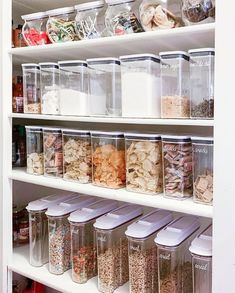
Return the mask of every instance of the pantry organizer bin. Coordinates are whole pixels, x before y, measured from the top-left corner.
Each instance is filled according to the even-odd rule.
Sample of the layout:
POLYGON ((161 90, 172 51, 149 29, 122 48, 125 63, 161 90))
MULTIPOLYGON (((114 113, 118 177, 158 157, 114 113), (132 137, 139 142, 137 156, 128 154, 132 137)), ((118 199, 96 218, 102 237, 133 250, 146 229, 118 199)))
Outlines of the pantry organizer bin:
POLYGON ((125 133, 125 138, 126 167, 126 189, 129 191, 152 194, 162 193, 163 189, 162 161, 162 149, 161 136, 156 134, 125 133))
POLYGON ((190 118, 190 95, 189 62, 189 56, 186 52, 180 51, 174 51, 172 52, 162 52, 159 54, 161 58, 161 110, 162 118, 190 118))
POLYGON ((158 278, 157 255, 157 248, 154 242, 154 238, 156 237, 156 233, 162 228, 173 220, 173 216, 170 212, 162 210, 155 210, 142 217, 128 227, 125 233, 128 237, 129 259, 129 275, 130 293, 158 293, 158 278))
POLYGON ((159 292, 168 292, 193 293, 192 269, 192 265, 191 256, 188 249, 192 240, 195 236, 196 232, 200 226, 198 218, 193 216, 184 216, 179 218, 172 222, 167 226, 160 231, 155 239, 156 244, 158 249, 158 270, 159 292))
POLYGON ((206 204, 213 204, 213 137, 192 137, 193 164, 193 198, 195 202, 206 204))
POLYGON ((97 252, 96 243, 95 230, 93 226, 97 218, 115 209, 118 205, 116 201, 108 200, 96 200, 98 201, 86 207, 71 213, 68 219, 70 223, 71 235, 71 248, 72 270, 72 278, 74 282, 80 283, 85 283, 91 278, 97 275, 97 252))
POLYGON ((138 54, 136 55, 129 55, 120 57, 121 65, 121 74, 122 96, 122 117, 148 118, 161 118, 161 95, 160 72, 160 59, 158 56, 151 54, 138 54))
POLYGON ((128 263, 128 241, 125 235, 125 232, 128 226, 142 214, 142 209, 139 205, 126 204, 113 211, 97 219, 94 225, 96 230, 97 252, 98 274, 98 290, 104 293, 112 293, 113 291, 127 282, 129 278, 128 263))
POLYGON ((92 145, 92 183, 99 186, 103 187, 114 188, 120 188, 125 186, 126 181, 125 158, 125 149, 124 134, 120 132, 100 132, 96 131, 91 133, 92 145))
POLYGON ((71 268, 71 244, 70 225, 68 219, 70 213, 76 210, 87 206, 92 203, 96 201, 97 199, 93 197, 82 195, 74 195, 73 199, 66 200, 62 202, 55 206, 50 207, 47 211, 46 214, 48 218, 49 244, 49 272, 53 274, 60 275, 66 271, 71 268))
POLYGON ((193 293, 212 293, 212 255, 213 257, 212 250, 212 224, 193 240, 189 249, 192 255, 193 280, 193 293))
POLYGON ((82 60, 72 60, 70 61, 62 61, 58 62, 60 70, 60 115, 88 116, 88 78, 87 63, 82 60))
POLYGON ((111 116, 122 116, 121 93, 121 75, 120 60, 116 58, 94 58, 92 59, 87 59, 89 70, 89 108, 91 116, 102 116, 106 115, 111 116))

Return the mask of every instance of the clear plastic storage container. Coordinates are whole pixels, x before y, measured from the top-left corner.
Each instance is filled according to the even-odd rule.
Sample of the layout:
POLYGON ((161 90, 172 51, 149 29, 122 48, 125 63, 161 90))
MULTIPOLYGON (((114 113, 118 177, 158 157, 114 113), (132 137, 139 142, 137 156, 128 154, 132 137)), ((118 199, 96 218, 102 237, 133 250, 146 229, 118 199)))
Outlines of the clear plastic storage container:
POLYGON ((40 114, 41 112, 41 103, 40 82, 40 68, 38 64, 32 63, 28 63, 26 64, 22 64, 23 78, 23 85, 24 107, 24 113, 40 114))
POLYGON ((196 232, 200 226, 199 222, 197 217, 191 216, 185 216, 177 219, 160 231, 155 239, 158 249, 158 270, 159 292, 186 293, 193 293, 192 268, 192 264, 191 257, 190 253, 188 249, 192 240, 195 236, 196 232))
POLYGON ((78 37, 82 40, 83 39, 92 39, 101 37, 104 30, 104 25, 102 12, 104 5, 104 1, 102 0, 97 0, 99 1, 94 1, 80 4, 75 6, 77 13, 75 20, 76 24, 76 29, 78 37))
POLYGON ((115 188, 120 188, 125 186, 126 179, 125 160, 125 149, 124 134, 120 132, 92 132, 91 136, 92 140, 92 177, 93 175, 92 182, 94 184, 102 187, 115 188))
POLYGON ((63 141, 63 178, 66 180, 75 181, 81 183, 87 183, 91 182, 92 176, 92 167, 91 144, 90 131, 80 130, 62 129, 63 141))
POLYGON ((62 177, 63 175, 63 160, 62 139, 62 134, 61 129, 57 128, 43 127, 43 138, 44 160, 44 175, 47 176, 58 177, 62 177))
POLYGON ((210 225, 199 235, 193 240, 189 249, 192 255, 193 280, 193 293, 212 293, 212 226, 210 225))
POLYGON ((155 194, 163 192, 162 162, 162 149, 161 136, 154 134, 148 134, 126 133, 125 136, 126 170, 126 189, 129 191, 144 193, 155 194))
POLYGON ((61 43, 71 41, 75 41, 79 40, 75 28, 75 22, 74 18, 75 18, 74 8, 72 7, 63 7, 65 8, 61 8, 50 10, 46 12, 49 17, 46 28, 47 28, 47 32, 50 40, 53 43, 61 43))
POLYGON ((29 248, 30 256, 29 261, 32 266, 39 267, 43 265, 48 262, 49 258, 48 247, 48 221, 47 217, 45 213, 48 208, 59 203, 60 202, 70 198, 72 196, 68 194, 62 194, 60 195, 52 195, 30 202, 26 208, 29 214, 29 239, 30 237, 29 248))
POLYGON ((193 164, 193 198, 195 202, 206 204, 213 204, 213 137, 192 137, 193 164))
POLYGON ((71 246, 72 252, 71 256, 72 260, 72 278, 74 282, 80 283, 85 283, 91 278, 97 275, 97 250, 96 243, 95 230, 93 226, 97 218, 109 212, 114 209, 118 206, 116 201, 108 200, 98 200, 98 201, 86 207, 72 213, 68 219, 70 221, 71 233, 71 246))
POLYGON ((189 61, 189 56, 186 52, 180 51, 175 51, 171 52, 160 52, 161 62, 161 104, 162 118, 190 118, 190 96, 189 61))
POLYGON ((136 55, 120 56, 121 66, 122 97, 122 116, 125 117, 148 118, 160 118, 161 114, 161 95, 160 72, 160 59, 158 56, 151 54, 140 54, 136 55))
POLYGON ((204 48, 200 49, 189 50, 190 58, 190 79, 191 113, 191 118, 206 119, 214 119, 214 68, 215 50, 211 48, 204 48))
POLYGON ((66 271, 71 268, 71 242, 70 225, 68 219, 70 213, 76 210, 87 206, 96 201, 97 199, 93 197, 82 195, 75 195, 72 199, 66 200, 55 206, 53 206, 47 210, 46 214, 48 218, 49 242, 49 272, 58 275, 62 274, 66 271))
POLYGON ((27 159, 27 173, 35 175, 43 175, 44 171, 44 167, 43 169, 44 164, 43 143, 43 137, 42 128, 38 126, 25 126, 26 130, 26 139, 27 159))
POLYGON ((73 60, 69 61, 62 61, 58 62, 60 69, 60 111, 61 115, 87 116, 89 112, 88 109, 88 77, 87 62, 80 60, 73 60))
POLYGON ((130 293, 158 293, 158 278, 157 255, 157 248, 154 242, 154 238, 156 237, 156 233, 162 228, 173 220, 172 214, 170 212, 162 210, 156 210, 142 217, 137 221, 129 226, 128 227, 125 233, 128 238, 129 254, 129 275, 130 293))
POLYGON ((142 207, 135 205, 127 204, 97 219, 94 225, 96 230, 97 252, 98 274, 98 290, 104 293, 111 293, 120 286, 126 283, 129 279, 128 256, 128 241, 125 235, 126 228, 134 220, 142 214, 142 207))
POLYGON ((166 136, 162 136, 162 140, 163 146, 162 145, 163 153, 163 174, 164 192, 165 196, 172 197, 180 199, 191 197, 193 193, 192 156, 192 146, 190 137, 186 136, 164 135, 166 136))
POLYGON ((105 115, 112 116, 121 116, 122 112, 121 97, 121 72, 120 63, 119 59, 115 58, 97 58, 93 59, 88 59, 87 61, 89 68, 89 95, 90 115, 93 116, 105 115))

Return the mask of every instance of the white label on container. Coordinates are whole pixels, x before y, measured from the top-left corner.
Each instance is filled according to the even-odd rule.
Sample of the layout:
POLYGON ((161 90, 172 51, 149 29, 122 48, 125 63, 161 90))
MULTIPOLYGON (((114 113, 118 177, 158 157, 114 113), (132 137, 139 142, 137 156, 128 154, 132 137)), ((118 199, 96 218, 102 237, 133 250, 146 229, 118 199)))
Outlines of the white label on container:
POLYGON ((195 264, 195 268, 200 270, 207 271, 208 269, 208 264, 203 265, 197 264, 195 264))
POLYGON ((161 254, 159 255, 160 259, 169 260, 171 259, 171 254, 170 253, 168 254, 161 254))
POLYGON ((106 240, 107 240, 105 235, 101 235, 97 237, 97 240, 102 242, 106 242, 106 240))
POLYGON ((130 245, 130 248, 131 250, 139 252, 141 250, 139 245, 133 246, 135 245, 130 245))

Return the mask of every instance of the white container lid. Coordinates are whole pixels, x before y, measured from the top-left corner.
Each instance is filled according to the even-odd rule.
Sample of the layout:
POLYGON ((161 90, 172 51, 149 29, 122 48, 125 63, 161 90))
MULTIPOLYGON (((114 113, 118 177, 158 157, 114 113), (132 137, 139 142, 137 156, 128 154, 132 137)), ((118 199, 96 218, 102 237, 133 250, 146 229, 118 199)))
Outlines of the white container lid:
POLYGON ((26 131, 28 130, 32 130, 30 129, 37 131, 35 130, 42 131, 42 127, 40 126, 31 125, 33 126, 29 125, 27 125, 26 127, 25 125, 26 131))
POLYGON ((120 60, 117 58, 110 57, 106 57, 104 58, 91 58, 86 60, 88 64, 89 65, 104 64, 115 64, 120 65, 120 60))
POLYGON ((213 137, 203 137, 193 136, 192 138, 191 136, 192 143, 203 144, 208 144, 213 145, 214 139, 213 137))
POLYGON ((202 256, 212 256, 212 225, 211 225, 208 227, 192 241, 191 245, 189 249, 191 253, 202 256))
POLYGON ((49 67, 56 68, 60 67, 58 65, 58 63, 54 62, 44 62, 37 64, 41 67, 47 67, 48 68, 49 67))
POLYGON ((187 52, 183 51, 169 51, 165 52, 160 52, 159 55, 161 58, 166 59, 180 58, 184 58, 185 60, 189 61, 189 54, 187 52))
POLYGON ((59 127, 54 127, 46 126, 44 127, 43 125, 42 129, 43 131, 50 132, 59 132, 60 133, 61 132, 61 128, 59 127))
POLYGON ((83 66, 87 67, 87 62, 84 60, 69 60, 65 61, 58 61, 58 65, 61 67, 66 67, 79 66, 83 66))
POLYGON ((126 223, 135 218, 141 215, 143 211, 141 207, 139 205, 125 204, 117 209, 108 213, 109 214, 104 215, 97 219, 94 225, 94 227, 99 229, 110 230, 115 228, 126 223))
POLYGON ((128 236, 135 238, 145 238, 154 233, 172 221, 173 219, 172 213, 168 211, 162 210, 156 210, 142 217, 134 223, 129 226, 128 227, 125 233, 128 236))
POLYGON ((136 1, 134 0, 105 0, 108 5, 112 5, 119 4, 128 3, 136 1))
POLYGON ((94 197, 82 195, 76 195, 75 197, 69 200, 67 200, 49 208, 46 213, 47 216, 55 216, 53 217, 62 216, 68 214, 76 210, 86 206, 96 201, 97 199, 94 197))
POLYGON ((191 55, 204 56, 211 55, 215 55, 215 48, 200 48, 196 49, 192 49, 187 52, 191 55))
POLYGON ((22 19, 26 21, 28 20, 32 20, 41 19, 47 17, 47 13, 45 12, 36 12, 38 13, 34 13, 21 16, 22 19))
POLYGON ((161 138, 162 136, 162 141, 167 142, 191 142, 191 137, 187 135, 174 135, 168 134, 170 135, 162 135, 161 138))
POLYGON ((23 68, 27 68, 28 67, 33 68, 31 67, 35 68, 40 69, 39 64, 33 63, 25 63, 21 65, 23 68))
POLYGON ((184 216, 177 219, 164 228, 160 231, 155 239, 155 243, 159 245, 168 246, 172 247, 177 246, 183 242, 185 240, 200 227, 199 221, 197 217, 193 216, 184 216))
POLYGON ((155 140, 159 141, 161 140, 161 136, 160 134, 146 133, 135 133, 131 132, 133 133, 124 133, 125 139, 132 139, 130 140, 137 139, 148 140, 152 140, 156 141, 155 140))
POLYGON ((75 6, 74 8, 78 11, 90 10, 91 9, 96 8, 100 8, 104 6, 104 1, 102 0, 98 0, 100 1, 95 1, 83 3, 75 6))
POLYGON ((63 7, 65 8, 60 8, 47 11, 46 12, 47 15, 49 16, 53 16, 65 14, 74 12, 74 7, 63 7))
POLYGON ((92 204, 87 207, 83 207, 83 208, 72 213, 71 213, 69 218, 67 219, 71 222, 81 223, 86 222, 101 216, 117 208, 118 206, 117 201, 115 201, 107 199, 102 199, 104 200, 99 200, 96 202, 92 204))
POLYGON ((135 54, 131 55, 127 55, 121 56, 119 58, 121 62, 136 61, 140 61, 149 60, 160 63, 160 57, 156 55, 152 54, 135 54))
POLYGON ((108 132, 96 131, 92 131, 91 134, 92 137, 101 137, 116 138, 124 138, 124 133, 122 132, 108 132))

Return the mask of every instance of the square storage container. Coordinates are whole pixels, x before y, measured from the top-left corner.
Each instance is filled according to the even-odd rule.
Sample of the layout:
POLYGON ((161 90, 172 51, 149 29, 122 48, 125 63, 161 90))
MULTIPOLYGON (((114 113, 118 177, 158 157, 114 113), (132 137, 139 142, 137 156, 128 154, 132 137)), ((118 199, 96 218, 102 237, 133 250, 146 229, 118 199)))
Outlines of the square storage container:
POLYGON ((57 63, 53 63, 47 62, 49 63, 39 63, 40 69, 40 75, 41 97, 41 113, 44 114, 48 114, 57 115, 60 113, 59 106, 59 67, 57 63))
POLYGON ((158 272, 159 288, 159 292, 189 293, 193 293, 192 269, 192 265, 191 256, 188 249, 192 240, 195 236, 197 230, 199 229, 200 225, 197 217, 191 216, 185 216, 177 219, 160 231, 155 239, 158 249, 158 272))
POLYGON ((181 199, 187 198, 192 196, 193 192, 193 183, 192 160, 192 146, 190 137, 186 136, 164 135, 166 136, 162 136, 163 162, 163 178, 164 192, 165 196, 170 197, 181 199))
POLYGON ((88 116, 88 79, 87 62, 80 60, 73 60, 71 61, 62 61, 58 62, 60 70, 60 115, 88 116))
POLYGON ((189 50, 190 58, 190 78, 191 114, 191 118, 196 119, 214 119, 214 69, 215 49, 209 48, 204 48, 200 49, 189 50))
POLYGON ((120 56, 121 66, 122 97, 122 116, 125 117, 148 118, 160 118, 161 114, 161 95, 160 72, 160 59, 158 56, 151 54, 140 54, 136 55, 120 56))
POLYGON ((192 137, 193 162, 193 198, 195 202, 206 204, 213 204, 213 137, 192 137))
POLYGON ((46 214, 48 218, 49 242, 49 272, 53 274, 59 275, 63 273, 71 268, 71 242, 70 225, 68 219, 70 213, 76 210, 87 206, 96 201, 97 199, 93 197, 82 195, 76 195, 71 199, 64 201, 57 205, 52 207, 47 210, 46 214))
POLYGON ((80 130, 62 129, 63 141, 63 177, 65 180, 74 181, 81 183, 87 183, 91 182, 92 178, 92 167, 91 144, 90 131, 80 130))
POLYGON ((125 136, 126 170, 126 189, 129 191, 144 193, 155 194, 162 193, 163 189, 162 161, 162 149, 161 136, 156 134, 148 134, 126 133, 125 136))
POLYGON ((68 219, 70 223, 71 235, 71 245, 72 252, 71 256, 72 260, 72 278, 74 282, 80 283, 85 283, 91 278, 97 275, 97 252, 95 232, 93 225, 98 217, 113 210, 118 206, 116 201, 108 200, 98 200, 98 201, 86 207, 71 213, 68 219))
POLYGON ((121 94, 121 72, 120 63, 119 59, 115 58, 96 58, 94 59, 88 59, 87 61, 89 69, 89 108, 91 116, 103 116, 105 115, 117 117, 122 115, 121 94))
POLYGON ((114 188, 119 188, 124 187, 126 182, 125 151, 125 147, 124 134, 120 132, 91 132, 92 144, 92 183, 99 186, 103 187, 114 188))
POLYGON ((162 118, 190 118, 190 91, 189 68, 189 56, 186 52, 180 51, 175 51, 171 52, 160 52, 161 62, 161 106, 162 118))
POLYGON ((23 78, 23 86, 24 108, 24 113, 40 114, 41 112, 41 102, 40 81, 40 68, 38 64, 32 63, 28 63, 26 64, 22 64, 23 78))
POLYGON ((192 255, 193 280, 193 293, 212 293, 212 224, 199 235, 193 240, 189 249, 192 255))
POLYGON ((124 284, 129 280, 128 257, 128 241, 125 235, 125 232, 128 226, 142 214, 142 207, 135 205, 127 204, 97 219, 94 225, 96 230, 97 252, 98 274, 98 290, 104 293, 112 293, 116 289, 124 284))
POLYGON ((158 293, 158 278, 157 255, 157 248, 154 242, 155 237, 157 232, 166 225, 173 220, 172 214, 170 212, 162 210, 156 210, 142 217, 134 223, 129 226, 128 227, 125 233, 128 237, 129 257, 129 275, 130 293, 158 293))

